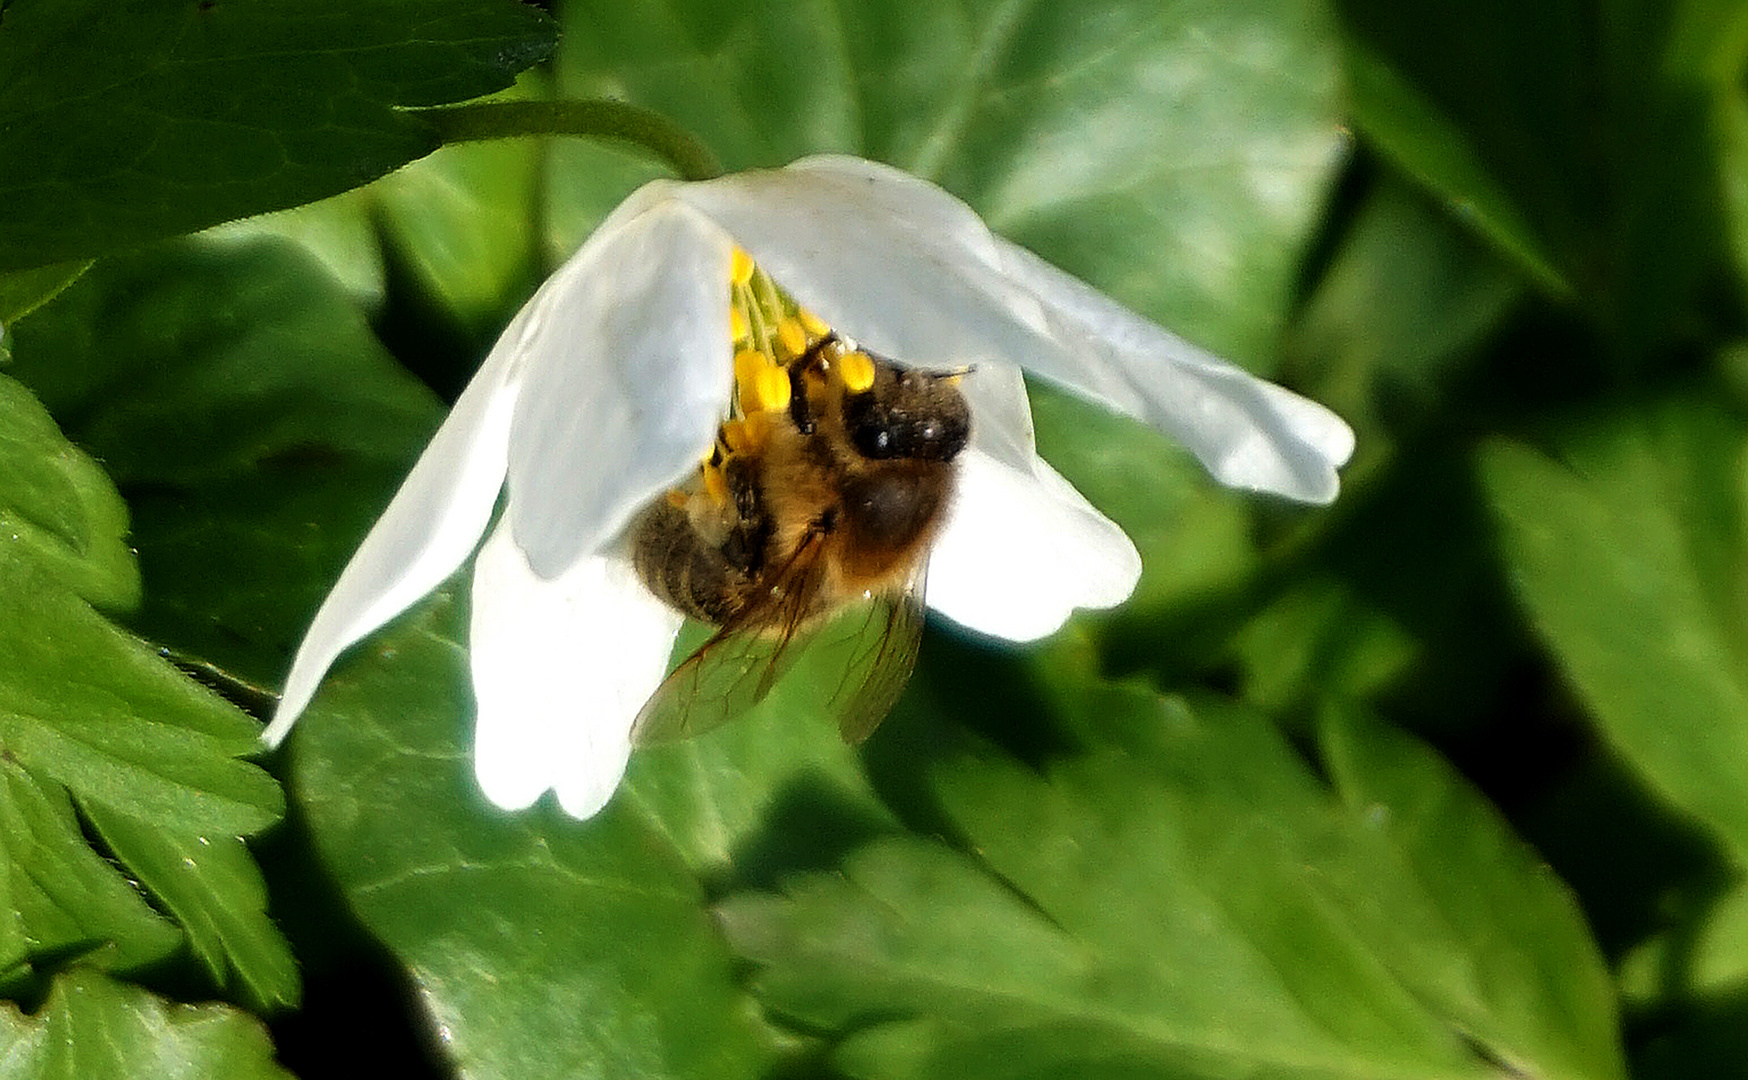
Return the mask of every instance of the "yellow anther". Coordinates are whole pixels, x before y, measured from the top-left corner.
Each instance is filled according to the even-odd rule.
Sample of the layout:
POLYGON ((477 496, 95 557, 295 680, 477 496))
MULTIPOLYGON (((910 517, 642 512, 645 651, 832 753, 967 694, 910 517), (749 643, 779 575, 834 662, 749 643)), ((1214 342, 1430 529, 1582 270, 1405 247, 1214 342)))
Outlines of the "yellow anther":
POLYGON ((731 280, 734 285, 742 287, 746 286, 752 278, 754 267, 754 262, 749 254, 737 246, 733 250, 731 258, 731 280))
POLYGON ((738 305, 732 305, 730 312, 730 321, 731 341, 738 342, 745 340, 750 332, 750 326, 745 310, 738 305))
POLYGON ((807 349, 807 336, 802 324, 797 318, 785 317, 778 322, 776 329, 777 340, 784 356, 791 358, 799 356, 807 349))
POLYGON ((873 360, 866 353, 855 351, 842 354, 838 359, 838 371, 846 390, 852 393, 859 393, 872 387, 875 380, 875 366, 873 360))
POLYGON ((757 385, 757 400, 761 409, 768 410, 783 410, 789 406, 792 388, 790 379, 786 369, 768 365, 759 375, 757 385))
POLYGON ((741 411, 747 413, 763 410, 787 408, 791 391, 787 369, 776 366, 767 355, 756 350, 746 349, 736 354, 734 363, 736 385, 741 411))
POLYGON ((817 339, 824 337, 831 333, 831 327, 807 309, 798 309, 796 316, 799 321, 810 337, 817 339))

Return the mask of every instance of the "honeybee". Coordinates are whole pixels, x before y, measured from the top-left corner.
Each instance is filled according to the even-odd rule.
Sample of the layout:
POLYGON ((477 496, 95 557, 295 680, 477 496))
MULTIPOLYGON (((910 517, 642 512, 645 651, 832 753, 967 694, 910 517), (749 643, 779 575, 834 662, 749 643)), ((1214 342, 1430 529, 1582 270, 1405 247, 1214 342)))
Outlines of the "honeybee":
POLYGON ((957 458, 971 434, 969 408, 957 387, 958 373, 932 374, 865 352, 834 333, 817 340, 788 366, 788 407, 751 415, 723 437, 696 481, 653 505, 634 525, 631 539, 634 567, 650 591, 683 614, 717 628, 712 637, 677 666, 638 715, 632 734, 638 743, 685 737, 723 722, 762 700, 792 659, 797 642, 825 637, 850 644, 844 681, 830 704, 845 739, 853 743, 866 738, 894 703, 914 664, 923 621, 922 590, 928 552, 954 491, 957 458))

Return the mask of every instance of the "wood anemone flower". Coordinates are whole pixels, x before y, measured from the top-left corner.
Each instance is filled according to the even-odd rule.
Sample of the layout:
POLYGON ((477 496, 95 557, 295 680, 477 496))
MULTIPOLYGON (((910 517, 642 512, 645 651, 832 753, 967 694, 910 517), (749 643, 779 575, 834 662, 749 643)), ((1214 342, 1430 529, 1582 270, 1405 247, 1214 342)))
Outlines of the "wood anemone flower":
POLYGON ((630 754, 632 721, 665 675, 682 616, 653 595, 631 565, 626 532, 644 509, 700 471, 737 399, 731 288, 744 254, 802 312, 870 352, 924 369, 970 369, 959 385, 972 417, 969 443, 957 457, 957 488, 928 558, 927 606, 973 631, 1018 642, 1050 635, 1075 609, 1115 606, 1132 592, 1141 564, 1132 542, 1036 455, 1022 371, 1143 421, 1185 445, 1220 483, 1311 503, 1331 502, 1354 441, 1349 427, 1327 409, 1217 359, 991 232, 969 208, 934 185, 878 163, 830 155, 703 182, 653 181, 632 194, 516 315, 322 605, 299 649, 265 741, 277 746, 306 707, 334 658, 444 581, 476 548, 507 485, 504 511, 475 560, 470 651, 477 710, 475 769, 484 794, 501 808, 523 808, 554 788, 564 809, 580 819, 598 812, 615 790, 630 754))

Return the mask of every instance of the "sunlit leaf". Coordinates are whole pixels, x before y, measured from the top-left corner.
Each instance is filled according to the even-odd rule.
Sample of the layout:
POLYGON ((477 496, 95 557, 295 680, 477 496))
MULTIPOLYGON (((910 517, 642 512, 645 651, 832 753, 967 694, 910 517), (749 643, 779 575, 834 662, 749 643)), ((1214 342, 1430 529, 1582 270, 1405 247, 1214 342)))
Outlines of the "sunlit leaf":
POLYGON ((257 1019, 223 1005, 178 1005, 87 970, 75 970, 57 978, 43 1007, 28 1017, 11 1005, 0 1006, 0 1077, 22 1080, 89 1080, 100 1077, 224 1077, 228 1080, 289 1080, 290 1074, 275 1063, 267 1034, 257 1019))
POLYGON ((604 1075, 711 1078, 759 1075, 771 1054, 741 1000, 730 958, 707 914, 703 892, 662 823, 646 818, 629 791, 587 824, 566 818, 551 802, 522 814, 508 815, 483 801, 461 742, 471 715, 454 610, 437 603, 387 633, 335 673, 294 737, 296 796, 306 809, 319 849, 365 925, 407 966, 450 1058, 465 1076, 604 1075))
POLYGON ((66 440, 50 416, 22 384, 0 374, 0 531, 9 538, 5 558, 31 564, 95 604, 115 608, 127 608, 139 602, 139 570, 125 541, 128 511, 100 466, 66 440))
POLYGON ((1363 794, 1347 806, 1337 802, 1269 726, 1240 711, 1159 700, 1142 691, 1065 679, 1059 671, 1049 684, 1079 729, 1118 741, 1035 769, 987 751, 946 757, 938 766, 938 794, 972 855, 918 837, 878 841, 853 854, 841 872, 790 879, 780 895, 740 894, 722 907, 735 946, 761 965, 755 986, 770 1008, 807 1028, 849 1037, 839 1058, 859 1076, 1045 1075, 1490 1076, 1500 1061, 1548 1067, 1532 1075, 1613 1078, 1623 1075, 1602 966, 1572 905, 1478 801, 1424 749, 1359 728, 1342 747, 1342 775, 1363 794), (1471 883, 1459 899, 1402 870, 1427 858, 1471 883), (1492 906, 1517 912, 1496 943, 1465 928, 1492 906), (1418 950, 1441 966, 1410 971, 1418 950))

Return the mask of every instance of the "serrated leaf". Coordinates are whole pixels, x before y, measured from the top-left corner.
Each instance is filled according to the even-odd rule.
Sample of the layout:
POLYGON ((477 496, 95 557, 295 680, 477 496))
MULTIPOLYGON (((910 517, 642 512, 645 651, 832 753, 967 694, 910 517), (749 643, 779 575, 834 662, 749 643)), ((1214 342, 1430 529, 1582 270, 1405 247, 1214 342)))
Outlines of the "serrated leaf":
POLYGON ((143 883, 188 935, 191 948, 216 984, 225 985, 233 968, 246 1000, 272 1009, 296 1004, 300 992, 298 966, 284 937, 264 915, 268 901, 260 870, 238 836, 196 835, 163 828, 161 823, 94 802, 84 808, 100 838, 124 865, 139 868, 143 883))
POLYGON ((23 385, 0 374, 0 532, 8 541, 3 558, 27 562, 93 603, 110 608, 128 608, 139 602, 139 569, 126 542, 127 508, 100 466, 65 439, 51 417, 23 385))
POLYGON ((120 8, 94 0, 17 0, 7 6, 0 47, 0 113, 8 117, 0 142, 0 268, 21 268, 109 252, 240 216, 303 203, 357 186, 437 147, 431 127, 401 107, 447 103, 498 90, 552 47, 554 30, 536 10, 510 0, 386 0, 363 7, 339 2, 153 0, 120 8))
MULTIPOLYGON (((746 893, 724 902, 723 921, 738 949, 761 965, 755 987, 776 1012, 845 1039, 839 1061, 856 1076, 1490 1076, 1501 1061, 1554 1065, 1537 1076, 1618 1078, 1623 1072, 1605 995, 1600 1013, 1574 1016, 1596 1005, 1604 972, 1575 910, 1520 851, 1504 860, 1475 857, 1515 849, 1482 803, 1445 789, 1423 857, 1452 860, 1445 874, 1501 876, 1499 885, 1471 884, 1464 902, 1530 903, 1493 941, 1447 929, 1453 898, 1431 894, 1438 882, 1398 881, 1403 868, 1379 857, 1375 818, 1338 804, 1270 726, 1241 711, 1158 701, 1144 691, 1055 677, 1048 692, 1097 747, 1037 771, 988 751, 946 757, 938 768, 937 792, 972 856, 915 837, 877 842, 854 854, 839 873, 791 880, 783 897, 746 893), (1483 992, 1457 996, 1431 977, 1396 969, 1415 955, 1444 971, 1469 971, 1483 992), (1410 941, 1377 932, 1383 918, 1410 941)), ((1369 743, 1368 778, 1385 784, 1401 744, 1369 743)), ((1410 835, 1423 789, 1410 784, 1393 789, 1410 835)), ((1420 749, 1415 768, 1440 770, 1420 749)))
POLYGON ((18 762, 0 762, 0 819, 5 857, 0 862, 0 915, 0 968, 9 971, 30 963, 33 956, 93 954, 96 963, 121 970, 135 970, 165 957, 183 942, 178 928, 148 905, 139 891, 94 852, 82 834, 71 800, 62 786, 42 783, 18 762))
POLYGON ((93 971, 75 970, 57 977, 42 1009, 32 1016, 21 1015, 11 1003, 0 1005, 0 1077, 22 1080, 88 1080, 112 1077, 225 1077, 229 1080, 289 1080, 291 1075, 274 1063, 272 1047, 259 1020, 223 1005, 175 1005, 140 989, 115 982, 93 971))
POLYGON ((1606 736, 1666 799, 1716 830, 1740 860, 1748 857, 1748 643, 1744 638, 1745 550, 1742 511, 1745 434, 1741 422, 1705 398, 1682 395, 1651 407, 1599 410, 1554 432, 1558 459, 1503 439, 1482 448, 1480 470, 1498 522, 1501 546, 1528 615, 1606 736))
POLYGON ((0 559, 0 609, 9 613, 0 633, 0 739, 9 770, 10 814, 24 826, 7 850, 12 910, 33 957, 113 944, 121 967, 163 955, 163 932, 114 867, 104 864, 83 844, 67 798, 98 823, 123 815, 147 819, 160 836, 123 835, 115 853, 147 890, 165 898, 178 919, 217 907, 247 931, 242 949, 214 948, 203 926, 192 926, 196 941, 222 985, 236 972, 258 1005, 284 1004, 296 996, 296 974, 266 952, 285 947, 266 918, 260 890, 239 877, 235 859, 188 866, 185 853, 205 838, 241 849, 237 838, 258 832, 277 820, 284 807, 279 787, 263 771, 237 758, 253 751, 258 728, 247 716, 177 673, 147 646, 102 620, 79 599, 23 564, 0 559))

